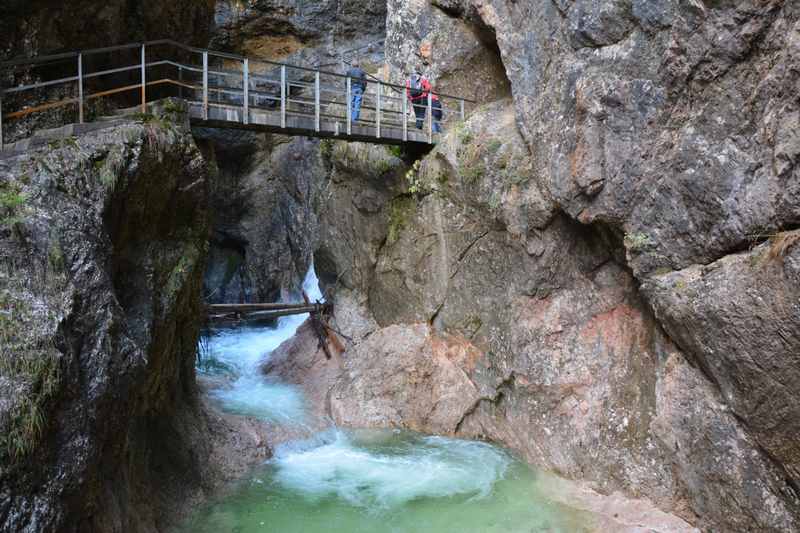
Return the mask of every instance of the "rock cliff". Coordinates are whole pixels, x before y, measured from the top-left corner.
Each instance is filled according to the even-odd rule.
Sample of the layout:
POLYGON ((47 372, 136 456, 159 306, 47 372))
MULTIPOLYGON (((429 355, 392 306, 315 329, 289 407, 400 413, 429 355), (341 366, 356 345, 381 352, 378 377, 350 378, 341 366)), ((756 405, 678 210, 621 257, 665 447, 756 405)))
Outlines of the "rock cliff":
POLYGON ((171 103, 164 114, 131 121, 82 136, 58 140, 20 156, 0 160, 0 246, 2 261, 0 292, 0 466, 0 530, 12 532, 81 531, 154 531, 167 525, 177 505, 210 489, 221 475, 218 464, 205 463, 230 438, 226 423, 200 405, 194 379, 196 345, 202 314, 200 294, 208 242, 208 166, 189 133, 185 110, 171 103))
POLYGON ((531 462, 572 478, 590 480, 598 490, 644 497, 706 529, 730 531, 786 531, 800 528, 796 433, 800 412, 790 393, 798 385, 797 229, 800 179, 796 89, 800 72, 800 10, 791 2, 677 3, 594 1, 523 3, 509 1, 413 2, 389 1, 386 61, 399 75, 418 63, 432 76, 459 88, 471 73, 458 58, 479 56, 506 74, 482 85, 482 102, 511 94, 476 111, 401 179, 374 160, 370 170, 336 172, 355 147, 334 147, 328 197, 337 209, 322 207, 317 262, 322 279, 337 287, 338 327, 353 340, 345 353, 341 377, 325 385, 330 412, 343 424, 395 426, 489 438, 515 448, 531 462), (355 215, 335 216, 347 204, 355 215))

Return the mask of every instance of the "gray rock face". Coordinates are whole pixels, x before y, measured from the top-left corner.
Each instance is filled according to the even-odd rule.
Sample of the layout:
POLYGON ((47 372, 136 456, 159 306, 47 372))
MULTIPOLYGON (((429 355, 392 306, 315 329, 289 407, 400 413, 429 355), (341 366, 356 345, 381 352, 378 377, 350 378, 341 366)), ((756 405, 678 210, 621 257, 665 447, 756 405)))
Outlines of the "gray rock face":
POLYGON ((274 301, 299 287, 312 259, 313 243, 317 235, 315 210, 318 185, 327 173, 319 153, 319 143, 308 139, 258 135, 248 133, 199 131, 194 133, 204 139, 210 157, 216 161, 219 169, 212 191, 212 204, 215 216, 213 227, 211 254, 205 280, 205 296, 211 302, 274 301))
MULTIPOLYGON (((367 288, 363 311, 382 327, 347 350, 344 371, 330 394, 330 412, 341 424, 395 426, 492 439, 516 450, 530 462, 567 477, 589 481, 604 494, 619 490, 636 497, 644 497, 700 526, 728 530, 782 531, 798 528, 798 506, 792 483, 774 454, 735 409, 731 412, 725 390, 706 378, 708 372, 691 366, 696 347, 673 332, 668 320, 661 320, 671 337, 666 337, 658 321, 670 306, 654 303, 661 293, 646 283, 647 300, 640 297, 637 281, 626 268, 624 248, 612 230, 582 225, 562 212, 547 185, 536 179, 536 164, 516 130, 510 102, 500 101, 473 114, 465 124, 451 131, 429 156, 409 171, 404 182, 418 193, 399 192, 390 180, 386 194, 396 194, 371 216, 386 238, 369 237, 347 247, 349 253, 330 256, 338 271, 357 265, 363 281, 347 286, 345 303, 367 288), (471 354, 457 357, 439 356, 444 353, 471 354)), ((792 290, 774 285, 775 294, 787 294, 786 300, 765 300, 763 309, 784 309, 774 323, 791 337, 792 290)), ((357 237, 365 222, 321 216, 324 232, 357 237)), ((330 196, 353 201, 363 189, 364 178, 332 180, 330 196)), ((681 305, 678 322, 693 333, 703 320, 699 311, 689 316, 681 305)), ((704 346, 720 325, 705 328, 695 344, 704 346)), ((775 438, 786 446, 793 426, 786 425, 786 433, 775 438)), ((793 365, 790 345, 778 360, 793 365)), ((730 310, 731 317, 752 318, 739 307, 730 310)), ((345 325, 359 322, 348 316, 345 325)))
POLYGON ((334 142, 329 148, 330 179, 325 182, 319 193, 319 234, 315 254, 315 265, 324 289, 349 289, 364 294, 368 293, 379 251, 389 231, 390 220, 403 200, 397 198, 401 191, 400 179, 406 169, 402 161, 393 155, 384 147, 358 143, 334 142))
MULTIPOLYGON (((510 85, 499 57, 499 53, 493 32, 476 17, 468 17, 466 22, 453 17, 450 13, 463 11, 464 7, 446 2, 436 2, 437 8, 425 2, 408 2, 401 0, 390 0, 388 4, 386 52, 386 62, 390 65, 394 83, 403 84, 416 67, 429 78, 440 93, 460 96, 484 103, 509 95, 510 85)), ((453 101, 445 100, 443 105, 455 105, 453 101)))
POLYGON ((305 66, 325 64, 328 70, 337 70, 333 66, 343 67, 338 60, 343 57, 352 57, 354 48, 360 50, 354 55, 371 56, 383 50, 383 37, 385 33, 386 3, 378 0, 326 0, 319 2, 312 2, 276 0, 260 0, 244 4, 234 1, 224 0, 216 3, 215 21, 216 25, 212 42, 213 47, 244 53, 259 58, 284 61, 305 66))
POLYGON ((0 257, 0 358, 0 530, 11 532, 87 532, 158 531, 168 525, 178 503, 211 487, 206 460, 223 425, 204 413, 195 400, 194 359, 201 314, 200 295, 209 228, 207 166, 179 115, 125 125, 59 141, 17 157, 0 160, 0 257))
POLYGON ((132 4, 124 0, 99 1, 95 0, 79 0, 67 4, 50 2, 45 0, 7 0, 0 8, 0 60, 21 55, 33 55, 102 47, 118 44, 165 38, 174 39, 190 45, 205 46, 212 30, 215 0, 179 0, 167 2, 146 0, 132 4))
POLYGON ((330 392, 330 410, 333 420, 340 425, 362 427, 401 427, 442 434, 454 434, 463 415, 478 398, 478 391, 465 372, 481 354, 467 343, 447 342, 432 336, 426 324, 394 325, 377 331, 354 349, 348 352, 343 373, 330 392))
POLYGON ((716 384, 733 414, 742 421, 758 444, 785 469, 785 476, 795 491, 800 484, 800 444, 796 437, 800 428, 800 408, 796 400, 796 385, 800 381, 800 254, 797 231, 778 236, 748 252, 728 256, 706 266, 696 265, 683 270, 651 278, 642 287, 667 332, 686 351, 693 354, 712 382, 716 384))

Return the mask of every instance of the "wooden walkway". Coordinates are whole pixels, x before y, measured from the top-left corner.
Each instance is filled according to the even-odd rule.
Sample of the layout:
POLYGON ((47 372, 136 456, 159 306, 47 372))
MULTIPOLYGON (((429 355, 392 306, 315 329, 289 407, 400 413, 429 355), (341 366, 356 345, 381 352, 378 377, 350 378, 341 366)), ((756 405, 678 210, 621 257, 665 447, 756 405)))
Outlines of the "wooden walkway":
POLYGON ((187 100, 192 125, 201 127, 246 129, 267 132, 388 144, 434 144, 438 141, 437 125, 445 130, 456 121, 463 120, 472 102, 463 98, 437 93, 444 117, 435 123, 432 117, 434 102, 431 97, 417 105, 419 114, 426 117, 418 130, 413 106, 405 96, 405 87, 370 78, 363 97, 359 119, 355 122, 349 105, 354 89, 354 81, 343 74, 186 46, 168 39, 75 52, 0 62, 0 82, 9 85, 0 89, 0 151, 8 141, 15 141, 33 133, 40 122, 52 129, 54 116, 79 124, 91 122, 116 109, 138 105, 145 114, 148 102, 171 96, 187 100))

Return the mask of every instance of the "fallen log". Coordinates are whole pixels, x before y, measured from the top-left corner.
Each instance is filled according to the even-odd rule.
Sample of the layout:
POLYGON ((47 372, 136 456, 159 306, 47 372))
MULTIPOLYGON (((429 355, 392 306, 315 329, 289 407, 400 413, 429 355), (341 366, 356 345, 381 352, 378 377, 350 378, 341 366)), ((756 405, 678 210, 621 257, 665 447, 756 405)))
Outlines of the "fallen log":
MULTIPOLYGON (((307 305, 285 309, 269 310, 253 310, 249 307, 242 309, 224 304, 219 304, 219 306, 212 311, 217 311, 208 315, 209 319, 214 320, 240 317, 246 315, 251 318, 267 319, 300 314, 309 313, 313 316, 322 312, 325 306, 317 304, 307 305)), ((245 304, 249 306, 254 304, 245 304)))
POLYGON ((301 309, 318 304, 305 303, 252 303, 230 304, 212 304, 206 306, 210 312, 249 312, 273 310, 280 310, 301 309))

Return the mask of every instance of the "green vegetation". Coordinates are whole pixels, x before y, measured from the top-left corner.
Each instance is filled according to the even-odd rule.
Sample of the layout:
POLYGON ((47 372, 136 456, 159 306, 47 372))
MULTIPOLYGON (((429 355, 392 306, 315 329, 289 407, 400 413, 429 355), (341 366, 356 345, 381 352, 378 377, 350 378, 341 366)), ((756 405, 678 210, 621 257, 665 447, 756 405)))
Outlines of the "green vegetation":
POLYGON ((393 145, 388 148, 388 150, 393 156, 398 158, 403 159, 404 155, 404 151, 402 146, 398 145, 393 145))
POLYGON ((0 228, 5 227, 12 227, 16 224, 21 221, 24 208, 27 197, 22 191, 20 185, 15 183, 0 183, 0 228))
POLYGON ((465 181, 469 184, 474 184, 478 182, 484 176, 486 171, 484 167, 479 165, 474 164, 463 168, 461 173, 465 181))
POLYGON ((118 178, 124 170, 126 163, 126 153, 123 147, 113 146, 109 151, 104 158, 95 161, 94 165, 101 183, 108 189, 113 190, 116 184, 118 178))
POLYGON ((187 286, 187 280, 194 272, 201 254, 201 249, 194 244, 187 244, 184 248, 174 267, 168 275, 164 284, 163 301, 172 301, 177 298, 182 289, 187 286))
POLYGON ((626 248, 631 251, 641 251, 648 247, 653 246, 654 242, 652 240, 647 234, 640 232, 630 234, 626 234, 623 241, 626 248))
POLYGON ((463 145, 469 144, 472 140, 472 134, 464 121, 459 121, 454 125, 453 129, 460 144, 463 145))
POLYGON ((416 202, 412 196, 401 196, 393 199, 390 205, 390 215, 388 232, 387 237, 387 244, 393 244, 399 239, 401 231, 405 228, 408 222, 413 216, 416 211, 416 202))
POLYGON ((178 100, 170 98, 165 101, 163 105, 163 112, 166 117, 176 122, 183 119, 188 112, 188 110, 184 104, 178 100))
POLYGON ((4 460, 19 460, 31 453, 39 443, 47 423, 48 404, 58 391, 60 380, 58 353, 50 337, 39 334, 43 321, 53 323, 53 316, 39 316, 43 313, 30 305, 33 298, 20 287, 7 283, 0 295, 0 362, 0 374, 18 387, 20 394, 14 398, 14 403, 9 416, 0 432, 0 457, 4 460))
POLYGON ((498 139, 494 139, 490 140, 487 146, 487 149, 490 155, 495 155, 499 150, 502 146, 502 142, 498 139))
POLYGON ((321 140, 319 144, 320 146, 320 152, 324 159, 330 160, 331 156, 333 152, 334 140, 327 138, 321 140))
POLYGON ((388 159, 379 159, 376 165, 376 169, 379 175, 383 175, 392 170, 394 166, 392 160, 388 159))
POLYGON ((420 166, 420 162, 418 159, 406 173, 405 177, 409 184, 409 193, 416 196, 425 192, 425 188, 419 172, 420 166))

